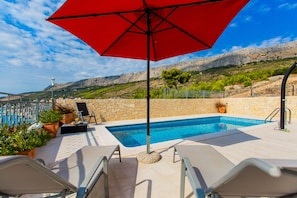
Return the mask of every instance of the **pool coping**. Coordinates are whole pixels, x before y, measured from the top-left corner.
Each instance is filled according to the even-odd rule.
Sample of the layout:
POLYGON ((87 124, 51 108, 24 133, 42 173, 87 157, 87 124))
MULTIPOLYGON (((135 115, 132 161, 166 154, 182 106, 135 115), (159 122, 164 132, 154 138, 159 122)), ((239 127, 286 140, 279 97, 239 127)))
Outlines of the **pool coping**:
MULTIPOLYGON (((116 144, 120 145, 120 146, 123 151, 123 155, 134 155, 147 149, 147 145, 138 146, 132 147, 126 147, 115 137, 106 129, 106 127, 126 125, 133 124, 137 124, 146 123, 146 119, 138 119, 136 120, 129 120, 117 121, 101 123, 95 126, 96 135, 101 145, 111 145, 116 144)), ((156 143, 150 144, 150 151, 157 151, 162 149, 171 148, 175 145, 180 143, 189 141, 191 142, 205 140, 219 137, 226 136, 238 133, 247 132, 251 130, 259 129, 268 127, 272 124, 275 125, 275 121, 269 123, 252 126, 247 127, 243 127, 236 129, 227 131, 228 133, 224 132, 220 132, 189 137, 187 138, 171 140, 163 142, 156 143)), ((165 117, 159 118, 150 118, 151 123, 156 122, 169 121, 183 119, 191 119, 207 117, 222 116, 234 117, 252 119, 258 119, 263 120, 266 118, 260 117, 243 115, 227 114, 221 114, 218 113, 214 114, 203 114, 184 116, 165 117)))

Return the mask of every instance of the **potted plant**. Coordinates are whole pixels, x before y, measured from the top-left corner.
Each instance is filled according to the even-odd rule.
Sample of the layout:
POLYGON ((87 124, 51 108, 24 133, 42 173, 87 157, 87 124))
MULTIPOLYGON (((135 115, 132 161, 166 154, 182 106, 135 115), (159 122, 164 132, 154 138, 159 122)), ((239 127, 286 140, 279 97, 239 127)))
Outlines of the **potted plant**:
POLYGON ((68 124, 72 122, 73 120, 73 113, 75 110, 74 108, 68 105, 64 105, 64 106, 58 103, 57 103, 55 107, 56 110, 60 112, 63 118, 60 120, 62 124, 68 124))
POLYGON ((226 104, 223 103, 219 101, 220 102, 216 102, 215 105, 219 112, 220 113, 226 113, 226 104))
POLYGON ((38 118, 39 122, 43 123, 43 128, 50 133, 52 133, 55 137, 57 133, 59 128, 59 122, 62 118, 62 117, 61 113, 57 110, 53 109, 49 110, 45 110, 39 113, 39 117, 38 118))
POLYGON ((34 158, 35 156, 35 148, 38 147, 45 145, 53 136, 52 134, 48 134, 44 129, 40 128, 28 128, 28 124, 24 123, 23 124, 13 127, 7 125, 3 125, 0 129, 0 155, 28 155, 29 157, 34 158))

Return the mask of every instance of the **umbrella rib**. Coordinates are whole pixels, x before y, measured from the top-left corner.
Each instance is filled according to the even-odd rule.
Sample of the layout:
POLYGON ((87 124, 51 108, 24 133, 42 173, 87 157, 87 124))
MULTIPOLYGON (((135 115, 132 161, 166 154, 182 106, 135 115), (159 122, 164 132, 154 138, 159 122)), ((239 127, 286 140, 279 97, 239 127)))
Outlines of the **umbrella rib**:
MULTIPOLYGON (((166 19, 180 6, 171 6, 167 8, 175 8, 169 13, 168 13, 166 17, 163 17, 152 11, 152 10, 156 10, 158 9, 153 9, 151 10, 153 14, 161 19, 161 21, 150 31, 154 32, 154 34, 157 33, 171 29, 175 28, 182 32, 203 45, 209 48, 212 47, 198 38, 189 33, 181 28, 175 25, 166 19), (173 26, 156 32, 155 29, 161 25, 164 21, 173 26)), ((118 13, 117 15, 132 25, 118 37, 107 49, 102 52, 102 56, 103 55, 117 42, 128 32, 136 33, 141 34, 146 34, 146 30, 137 25, 137 22, 145 15, 143 14, 134 22, 130 21, 129 19, 122 15, 124 13, 118 13), (129 30, 133 27, 139 28, 140 32, 135 31, 131 31, 129 30)), ((201 4, 211 2, 222 1, 220 0, 208 0, 204 2, 195 3, 197 4, 201 4)), ((152 47, 154 52, 155 55, 156 53, 154 44, 152 47)), ((191 4, 184 4, 185 6, 189 5, 193 5, 193 3, 191 4)), ((151 36, 153 41, 153 35, 153 33, 151 36)))
MULTIPOLYGON (((154 11, 151 10, 151 14, 153 14, 161 19, 159 23, 152 29, 151 30, 152 34, 151 35, 152 41, 154 41, 154 36, 155 34, 160 32, 170 30, 168 29, 172 29, 175 27, 171 27, 159 30, 160 31, 155 31, 165 20, 166 22, 166 18, 167 18, 178 8, 176 7, 172 7, 175 8, 171 10, 167 15, 168 16, 162 17, 154 12, 154 11)), ((156 60, 156 53, 157 55, 155 44, 154 46, 154 42, 152 42, 153 54, 154 60, 156 60)))
MULTIPOLYGON (((128 31, 130 30, 126 31, 127 32, 129 32, 141 34, 146 34, 146 30, 137 25, 137 23, 144 14, 139 17, 139 19, 134 22, 131 21, 125 17, 120 14, 119 15, 119 16, 128 22, 131 23, 132 26, 136 27, 143 32, 132 31, 128 31)), ((174 27, 167 28, 159 31, 154 31, 154 29, 156 29, 164 20, 165 22, 164 18, 163 18, 158 15, 157 16, 163 20, 156 26, 155 27, 151 32, 156 33, 168 30, 169 29, 173 29, 174 27)), ((170 12, 170 14, 166 16, 166 18, 171 14, 170 12)), ((129 30, 130 28, 131 28, 130 26, 129 30)))
MULTIPOLYGON (((72 16, 54 17, 50 17, 45 20, 51 21, 58 20, 70 19, 81 18, 93 17, 102 16, 104 16, 118 14, 125 14, 138 12, 142 12, 145 11, 141 9, 139 10, 135 10, 125 11, 117 12, 101 13, 97 13, 81 15, 72 16)), ((221 1, 223 0, 206 0, 202 2, 200 2, 192 3, 176 5, 162 7, 156 8, 147 8, 151 10, 160 10, 166 8, 178 7, 185 6, 197 5, 202 4, 211 3, 221 1)))
MULTIPOLYGON (((156 33, 168 30, 174 28, 175 28, 182 32, 203 45, 209 48, 211 48, 212 47, 198 38, 189 33, 181 28, 175 25, 166 19, 179 7, 184 6, 188 6, 197 4, 198 5, 213 2, 222 1, 220 0, 207 0, 203 2, 192 3, 190 4, 186 4, 175 6, 169 6, 165 8, 173 8, 170 13, 168 13, 166 17, 163 17, 158 14, 159 13, 153 12, 153 10, 159 10, 157 9, 152 9, 152 11, 153 14, 161 19, 163 19, 157 24, 159 25, 156 25, 152 31, 152 32, 156 33), (169 28, 161 30, 157 32, 154 31, 154 29, 155 29, 163 23, 164 21, 171 25, 172 27, 173 28, 169 28)), ((154 45, 153 48, 155 49, 154 45)), ((161 8, 164 9, 164 8, 165 7, 161 8)))
POLYGON ((159 23, 153 28, 155 29, 152 29, 152 32, 154 32, 154 30, 158 27, 165 21, 168 21, 166 20, 173 12, 174 14, 174 11, 178 8, 176 7, 172 7, 175 8, 171 10, 170 13, 167 14, 167 16, 163 17, 154 12, 152 12, 153 14, 161 19, 159 23))
POLYGON ((195 40, 200 43, 209 48, 211 48, 211 45, 209 45, 198 38, 191 34, 179 27, 172 24, 173 23, 167 22, 173 25, 173 27, 177 28, 179 30, 185 34, 186 35, 187 35, 195 40))
MULTIPOLYGON (((144 33, 146 32, 146 30, 137 25, 137 22, 145 15, 143 14, 139 17, 138 18, 135 22, 133 22, 128 19, 120 14, 119 15, 119 16, 128 22, 132 25, 129 29, 132 29, 130 28, 134 26, 135 27, 136 27, 144 33)), ((132 31, 130 32, 135 32, 133 31, 132 31)), ((139 31, 138 33, 140 33, 139 31)))
POLYGON ((203 4, 212 3, 223 1, 224 0, 206 0, 202 2, 201 1, 199 2, 189 3, 185 4, 173 5, 161 7, 155 8, 148 8, 152 11, 157 10, 161 10, 165 8, 176 8, 186 6, 199 5, 203 4))
POLYGON ((129 20, 120 14, 117 15, 119 16, 131 24, 131 26, 124 31, 123 32, 118 38, 114 40, 115 41, 111 43, 111 45, 102 52, 101 55, 103 55, 108 51, 109 51, 110 48, 112 48, 112 46, 116 43, 128 32, 132 32, 141 34, 141 32, 137 32, 131 31, 129 30, 134 26, 138 28, 144 32, 145 34, 145 30, 144 30, 138 26, 136 25, 135 25, 140 19, 143 15, 137 19, 134 23, 129 20))
MULTIPOLYGON (((141 27, 142 26, 137 25, 137 22, 148 12, 152 13, 156 16, 160 18, 162 20, 150 31, 156 33, 168 30, 172 28, 175 28, 182 32, 203 45, 209 48, 212 47, 198 38, 179 27, 175 25, 166 19, 178 8, 178 7, 196 5, 219 2, 223 0, 207 0, 196 2, 177 5, 173 5, 155 8, 151 8, 146 4, 145 0, 143 0, 144 5, 145 3, 145 8, 143 9, 132 10, 126 11, 115 12, 103 13, 97 13, 81 15, 73 16, 54 17, 50 17, 45 20, 52 21, 58 20, 73 19, 80 18, 95 17, 100 16, 117 15, 119 16, 131 24, 132 25, 125 30, 117 39, 115 39, 109 47, 105 49, 101 55, 103 55, 117 42, 128 32, 143 34, 150 34, 152 38, 154 36, 146 30, 141 27), (131 21, 122 14, 136 13, 137 12, 144 12, 135 22, 131 21), (166 8, 173 8, 171 12, 165 17, 163 17, 159 15, 155 12, 154 11, 160 10, 166 8), (164 21, 171 25, 172 27, 162 29, 162 30, 157 31, 153 31, 158 28, 164 21), (140 30, 139 32, 135 31, 131 31, 132 27, 134 27, 140 30)), ((153 44, 153 48, 155 52, 155 47, 153 44)))
POLYGON ((79 15, 68 16, 58 17, 50 17, 47 19, 45 19, 49 21, 54 20, 62 20, 67 19, 84 18, 93 17, 102 16, 115 15, 126 14, 138 12, 143 12, 143 10, 133 10, 131 11, 124 11, 118 12, 102 13, 85 14, 79 15))
POLYGON ((165 21, 166 22, 172 26, 171 28, 164 29, 159 31, 159 32, 174 28, 175 28, 182 32, 186 35, 187 35, 198 42, 205 46, 209 48, 210 48, 212 47, 198 38, 194 36, 186 31, 179 27, 167 20, 167 19, 174 11, 175 10, 178 8, 176 6, 175 9, 171 10, 173 11, 169 13, 166 17, 162 17, 156 13, 154 12, 155 15, 162 19, 162 20, 155 28, 165 21))

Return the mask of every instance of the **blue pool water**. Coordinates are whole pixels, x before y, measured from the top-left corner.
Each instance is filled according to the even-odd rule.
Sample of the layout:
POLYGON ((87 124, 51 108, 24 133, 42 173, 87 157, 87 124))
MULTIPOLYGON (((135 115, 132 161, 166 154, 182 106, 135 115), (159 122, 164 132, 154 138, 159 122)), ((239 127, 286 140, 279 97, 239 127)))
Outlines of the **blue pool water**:
MULTIPOLYGON (((150 124, 151 143, 156 143, 170 140, 179 139, 200 135, 219 132, 226 131, 234 129, 241 127, 253 126, 255 125, 264 124, 263 120, 230 117, 226 116, 213 116, 215 117, 210 117, 190 119, 169 121, 161 122, 155 122, 150 124)), ((138 124, 106 127, 124 146, 129 147, 141 146, 146 144, 146 123, 142 124, 138 124)))

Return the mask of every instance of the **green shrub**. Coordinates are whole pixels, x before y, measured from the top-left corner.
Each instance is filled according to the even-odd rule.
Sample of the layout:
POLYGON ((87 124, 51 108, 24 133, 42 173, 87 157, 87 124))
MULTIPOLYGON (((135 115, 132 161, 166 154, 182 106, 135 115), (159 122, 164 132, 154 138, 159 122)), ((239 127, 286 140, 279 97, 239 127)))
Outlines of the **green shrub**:
POLYGON ((48 134, 46 131, 41 128, 40 129, 36 128, 28 129, 28 124, 24 123, 16 127, 11 127, 7 125, 2 126, 0 129, 0 155, 14 155, 20 152, 31 150, 37 147, 39 147, 45 145, 49 140, 53 138, 53 134, 48 134))
POLYGON ((62 118, 61 112, 60 112, 57 110, 46 110, 39 113, 39 115, 38 120, 42 123, 54 123, 60 121, 62 118))

